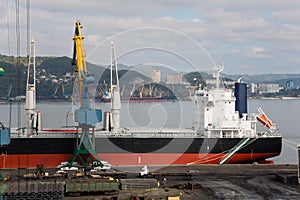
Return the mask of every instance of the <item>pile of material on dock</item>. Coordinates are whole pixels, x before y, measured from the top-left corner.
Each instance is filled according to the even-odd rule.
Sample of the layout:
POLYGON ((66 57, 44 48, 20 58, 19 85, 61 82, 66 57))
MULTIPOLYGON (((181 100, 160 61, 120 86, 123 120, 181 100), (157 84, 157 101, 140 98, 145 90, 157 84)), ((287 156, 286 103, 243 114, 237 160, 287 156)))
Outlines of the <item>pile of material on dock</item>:
POLYGON ((100 193, 117 191, 119 188, 119 183, 115 181, 107 181, 101 180, 97 181, 93 180, 74 180, 70 181, 67 181, 66 184, 65 188, 65 193, 66 195, 79 194, 81 195, 94 194, 100 193))
POLYGON ((15 182, 5 183, 6 187, 2 194, 3 199, 9 200, 22 199, 55 199, 53 200, 63 199, 64 195, 64 187, 65 183, 63 182, 59 182, 53 181, 49 182, 39 181, 22 181, 20 182, 15 182))
POLYGON ((150 178, 146 179, 143 178, 139 179, 120 179, 121 188, 122 190, 133 189, 146 189, 157 188, 158 186, 158 181, 156 179, 150 178))

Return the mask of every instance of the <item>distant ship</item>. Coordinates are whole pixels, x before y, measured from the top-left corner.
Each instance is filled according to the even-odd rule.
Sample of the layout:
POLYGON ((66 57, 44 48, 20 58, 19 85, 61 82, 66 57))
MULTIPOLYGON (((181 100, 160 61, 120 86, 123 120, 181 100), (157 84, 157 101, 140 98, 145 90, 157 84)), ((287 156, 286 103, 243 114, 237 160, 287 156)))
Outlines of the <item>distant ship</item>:
MULTIPOLYGON (((139 103, 156 102, 173 101, 177 101, 177 97, 176 96, 168 97, 162 97, 148 96, 144 96, 142 97, 121 97, 121 102, 125 103, 126 102, 135 103, 139 103)), ((111 98, 108 96, 103 96, 100 100, 100 102, 111 102, 111 98)))
MULTIPOLYGON (((171 91, 169 95, 153 95, 153 92, 152 92, 156 84, 154 83, 150 83, 152 84, 148 84, 149 94, 145 94, 143 93, 144 85, 142 85, 134 91, 134 85, 132 89, 132 90, 128 96, 123 95, 123 91, 122 91, 120 96, 121 100, 121 102, 140 103, 155 102, 174 101, 176 101, 178 100, 176 96, 171 91)), ((104 90, 102 97, 98 100, 101 102, 111 102, 111 92, 105 91, 104 90)), ((168 88, 164 87, 165 90, 169 90, 168 88)), ((123 85, 123 90, 125 86, 126 85, 123 85)))

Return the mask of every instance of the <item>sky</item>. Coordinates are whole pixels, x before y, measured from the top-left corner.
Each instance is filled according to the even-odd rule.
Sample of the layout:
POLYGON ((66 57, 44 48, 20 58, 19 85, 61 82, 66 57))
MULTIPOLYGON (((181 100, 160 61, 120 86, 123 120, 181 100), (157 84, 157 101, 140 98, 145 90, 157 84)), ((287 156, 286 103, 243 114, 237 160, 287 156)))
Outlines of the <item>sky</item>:
MULTIPOLYGON (((300 1, 294 0, 273 0, 247 1, 233 0, 229 1, 219 0, 210 1, 198 0, 166 0, 162 1, 154 0, 150 1, 116 0, 103 1, 95 0, 74 0, 70 1, 54 0, 33 0, 29 1, 21 0, 19 10, 20 15, 21 55, 27 55, 27 6, 26 2, 30 2, 30 38, 34 38, 36 46, 36 56, 65 56, 72 57, 73 45, 72 40, 74 32, 74 24, 78 19, 82 23, 83 29, 85 52, 87 61, 104 66, 110 62, 110 44, 112 40, 116 49, 118 62, 132 66, 142 66, 155 65, 164 66, 176 72, 209 70, 212 66, 225 64, 224 72, 228 74, 300 73, 300 1)), ((16 55, 16 1, 6 0, 0 0, 0 54, 11 55, 16 55)))

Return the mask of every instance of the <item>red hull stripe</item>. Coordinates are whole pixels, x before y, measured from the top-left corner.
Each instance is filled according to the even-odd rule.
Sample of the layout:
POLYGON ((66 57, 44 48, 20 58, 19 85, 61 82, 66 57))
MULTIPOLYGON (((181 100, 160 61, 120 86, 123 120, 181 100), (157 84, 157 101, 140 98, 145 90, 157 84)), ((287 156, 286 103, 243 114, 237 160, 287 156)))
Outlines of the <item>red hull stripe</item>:
MULTIPOLYGON (((111 164, 115 166, 120 165, 163 165, 182 164, 180 165, 189 164, 218 164, 225 155, 226 154, 99 154, 100 159, 108 161, 111 164)), ((73 155, 69 154, 35 154, 5 155, 1 154, 0 157, 0 168, 35 168, 37 164, 42 164, 46 167, 55 167, 63 161, 67 161, 73 155)), ((236 154, 229 159, 228 164, 239 163, 251 163, 251 161, 256 161, 263 160, 267 158, 272 157, 279 155, 279 153, 254 153, 252 154, 236 154)))

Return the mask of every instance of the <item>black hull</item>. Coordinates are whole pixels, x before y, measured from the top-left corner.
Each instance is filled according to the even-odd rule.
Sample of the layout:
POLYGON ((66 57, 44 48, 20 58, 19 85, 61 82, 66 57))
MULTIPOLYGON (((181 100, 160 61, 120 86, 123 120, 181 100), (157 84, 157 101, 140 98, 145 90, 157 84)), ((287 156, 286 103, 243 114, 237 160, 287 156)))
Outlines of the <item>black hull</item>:
MULTIPOLYGON (((128 153, 160 153, 164 154, 181 153, 194 154, 196 153, 205 154, 209 153, 216 154, 225 152, 235 147, 243 138, 144 138, 114 137, 108 138, 102 137, 100 138, 96 138, 96 152, 100 154, 103 153, 108 154, 113 153, 111 154, 119 153, 117 154, 128 153)), ((74 152, 76 145, 76 138, 12 138, 11 143, 7 146, 0 147, 0 153, 8 155, 15 154, 71 154, 74 152)), ((249 144, 238 151, 240 153, 275 153, 279 154, 281 151, 281 144, 282 140, 281 137, 264 137, 256 139, 249 144)))

